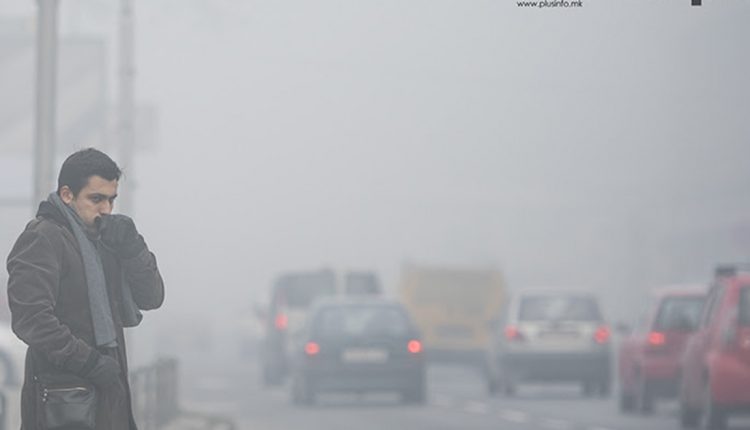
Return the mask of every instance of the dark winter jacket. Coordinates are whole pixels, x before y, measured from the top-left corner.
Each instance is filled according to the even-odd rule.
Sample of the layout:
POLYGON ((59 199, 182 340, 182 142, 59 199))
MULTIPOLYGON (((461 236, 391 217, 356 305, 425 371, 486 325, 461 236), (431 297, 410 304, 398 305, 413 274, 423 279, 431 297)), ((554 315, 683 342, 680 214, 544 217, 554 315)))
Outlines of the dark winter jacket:
POLYGON ((39 409, 40 388, 36 378, 40 375, 85 375, 93 359, 103 352, 116 357, 122 370, 120 382, 97 390, 98 400, 96 430, 134 430, 136 426, 133 419, 127 375, 127 362, 121 315, 122 291, 121 286, 123 275, 131 287, 134 300, 141 310, 157 309, 164 300, 164 286, 153 254, 146 249, 131 260, 121 260, 106 249, 100 248, 112 313, 116 328, 118 349, 97 352, 83 264, 78 244, 63 214, 49 202, 41 202, 36 218, 30 222, 17 240, 7 260, 9 305, 11 310, 13 332, 28 345, 21 405, 23 430, 43 430, 44 426, 39 409))

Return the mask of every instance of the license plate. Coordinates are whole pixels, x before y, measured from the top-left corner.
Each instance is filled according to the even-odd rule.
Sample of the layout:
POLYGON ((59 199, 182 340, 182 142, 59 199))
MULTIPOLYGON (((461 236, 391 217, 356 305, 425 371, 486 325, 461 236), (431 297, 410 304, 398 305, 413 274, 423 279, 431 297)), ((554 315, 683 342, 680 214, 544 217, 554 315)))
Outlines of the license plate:
POLYGON ((561 339, 561 340, 574 339, 579 337, 579 333, 574 331, 543 331, 539 333, 539 337, 541 338, 554 340, 561 339))
POLYGON ((378 349, 351 348, 343 351, 342 356, 342 361, 349 363, 382 363, 388 361, 388 354, 386 350, 378 349))

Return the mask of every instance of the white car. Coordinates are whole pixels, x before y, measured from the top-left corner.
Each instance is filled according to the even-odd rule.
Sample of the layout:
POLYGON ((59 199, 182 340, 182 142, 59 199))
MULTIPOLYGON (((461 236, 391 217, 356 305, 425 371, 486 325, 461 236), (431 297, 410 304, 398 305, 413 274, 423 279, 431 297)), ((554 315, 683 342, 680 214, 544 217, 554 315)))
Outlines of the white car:
POLYGON ((522 293, 511 300, 502 325, 497 332, 490 354, 488 389, 493 394, 501 390, 508 395, 513 395, 518 384, 526 381, 541 382, 575 382, 581 384, 584 394, 590 395, 596 392, 602 395, 609 395, 611 359, 610 330, 603 319, 598 301, 593 293, 549 290, 522 293))

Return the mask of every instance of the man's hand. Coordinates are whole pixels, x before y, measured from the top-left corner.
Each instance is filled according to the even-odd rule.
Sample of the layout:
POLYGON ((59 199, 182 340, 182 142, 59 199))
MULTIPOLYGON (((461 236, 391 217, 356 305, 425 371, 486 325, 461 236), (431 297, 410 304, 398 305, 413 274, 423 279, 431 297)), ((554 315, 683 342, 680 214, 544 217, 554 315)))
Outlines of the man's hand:
POLYGON ((116 252, 118 256, 124 259, 132 258, 138 255, 146 246, 142 237, 138 232, 132 219, 125 215, 115 214, 100 216, 98 224, 102 242, 116 252))
POLYGON ((95 365, 83 376, 97 387, 107 387, 118 381, 121 371, 119 364, 114 358, 106 355, 100 355, 97 360, 95 365))

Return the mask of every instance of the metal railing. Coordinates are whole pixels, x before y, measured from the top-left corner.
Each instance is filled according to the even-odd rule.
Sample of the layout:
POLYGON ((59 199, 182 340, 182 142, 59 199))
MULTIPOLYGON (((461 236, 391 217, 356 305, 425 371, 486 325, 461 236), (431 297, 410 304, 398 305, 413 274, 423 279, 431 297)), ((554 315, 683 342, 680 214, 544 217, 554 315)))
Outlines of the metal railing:
POLYGON ((224 416, 181 410, 179 403, 179 372, 178 359, 160 359, 151 365, 135 369, 130 372, 130 383, 133 414, 140 430, 156 430, 174 427, 175 423, 187 420, 195 424, 190 428, 199 428, 207 430, 234 430, 236 427, 233 420, 224 416))
MULTIPOLYGON (((157 430, 174 427, 174 423, 180 423, 182 419, 201 424, 197 428, 208 430, 234 430, 236 427, 232 419, 218 415, 208 414, 181 410, 178 402, 179 374, 178 359, 159 359, 153 364, 131 370, 129 376, 133 414, 139 430, 157 430)), ((20 428, 20 386, 16 384, 0 384, 0 430, 20 428)))
POLYGON ((156 430, 164 426, 177 417, 180 413, 178 402, 178 383, 179 379, 178 364, 177 359, 161 359, 151 365, 135 369, 130 372, 130 383, 132 404, 134 417, 140 429, 145 430, 156 430))

